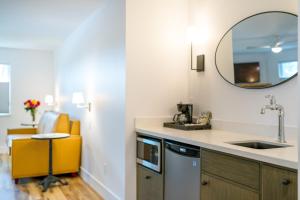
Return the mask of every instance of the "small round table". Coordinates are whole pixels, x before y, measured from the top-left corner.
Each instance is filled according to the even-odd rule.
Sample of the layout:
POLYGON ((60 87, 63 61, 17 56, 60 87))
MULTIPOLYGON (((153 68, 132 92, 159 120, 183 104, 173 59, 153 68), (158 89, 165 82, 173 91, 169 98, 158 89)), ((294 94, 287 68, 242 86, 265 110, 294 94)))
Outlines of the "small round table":
POLYGON ((34 128, 39 124, 37 123, 21 123, 21 126, 32 126, 34 128))
POLYGON ((70 134, 62 133, 46 133, 42 134, 36 134, 31 137, 32 139, 41 140, 48 140, 49 142, 49 166, 48 171, 49 169, 48 175, 44 180, 40 182, 43 188, 43 192, 47 191, 47 190, 50 186, 50 185, 55 183, 58 182, 64 185, 65 185, 69 184, 67 182, 63 182, 62 180, 55 176, 53 176, 52 155, 52 140, 56 139, 60 139, 70 137, 70 134))

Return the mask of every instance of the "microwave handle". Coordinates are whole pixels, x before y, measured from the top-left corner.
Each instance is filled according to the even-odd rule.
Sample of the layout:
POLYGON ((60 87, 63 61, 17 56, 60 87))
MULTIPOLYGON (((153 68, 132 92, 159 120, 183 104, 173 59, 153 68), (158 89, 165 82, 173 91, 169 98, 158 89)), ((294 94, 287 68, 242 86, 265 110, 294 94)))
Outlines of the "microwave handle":
POLYGON ((138 137, 137 140, 137 141, 142 142, 146 144, 160 146, 161 143, 157 141, 145 138, 138 137))

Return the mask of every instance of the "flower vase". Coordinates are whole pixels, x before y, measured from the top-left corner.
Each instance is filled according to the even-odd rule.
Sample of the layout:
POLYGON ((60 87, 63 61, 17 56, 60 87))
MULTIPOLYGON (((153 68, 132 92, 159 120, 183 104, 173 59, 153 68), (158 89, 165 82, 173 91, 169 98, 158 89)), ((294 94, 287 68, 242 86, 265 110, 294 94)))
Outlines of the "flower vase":
POLYGON ((36 116, 36 109, 31 109, 30 111, 32 119, 32 124, 35 124, 36 116))

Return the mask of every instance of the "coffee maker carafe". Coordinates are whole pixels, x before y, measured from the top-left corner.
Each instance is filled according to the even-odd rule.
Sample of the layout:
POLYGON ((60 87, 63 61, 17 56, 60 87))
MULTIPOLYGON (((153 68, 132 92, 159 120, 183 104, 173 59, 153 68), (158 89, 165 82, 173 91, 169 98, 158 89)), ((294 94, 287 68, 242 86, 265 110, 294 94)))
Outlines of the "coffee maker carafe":
POLYGON ((193 122, 193 104, 184 104, 181 103, 177 104, 177 109, 179 113, 175 114, 173 118, 173 121, 179 124, 189 124, 193 122))

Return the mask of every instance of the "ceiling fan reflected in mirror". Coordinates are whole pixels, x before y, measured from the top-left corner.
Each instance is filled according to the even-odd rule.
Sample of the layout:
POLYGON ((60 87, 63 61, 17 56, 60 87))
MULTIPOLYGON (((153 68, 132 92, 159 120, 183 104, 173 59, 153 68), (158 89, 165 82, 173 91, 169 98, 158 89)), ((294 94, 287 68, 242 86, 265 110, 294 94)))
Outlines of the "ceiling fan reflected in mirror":
POLYGON ((273 53, 277 54, 280 53, 283 49, 288 48, 294 47, 292 46, 298 41, 296 40, 286 41, 280 40, 280 37, 278 36, 274 36, 275 39, 272 45, 256 46, 250 46, 246 47, 247 50, 260 49, 270 49, 273 53))

